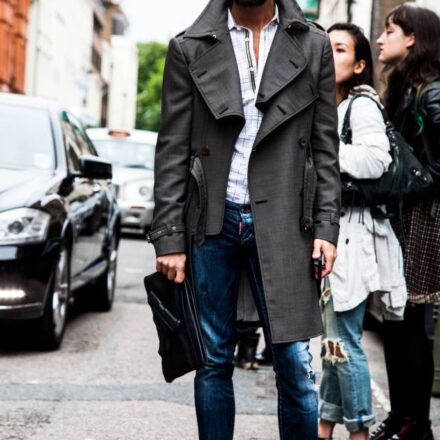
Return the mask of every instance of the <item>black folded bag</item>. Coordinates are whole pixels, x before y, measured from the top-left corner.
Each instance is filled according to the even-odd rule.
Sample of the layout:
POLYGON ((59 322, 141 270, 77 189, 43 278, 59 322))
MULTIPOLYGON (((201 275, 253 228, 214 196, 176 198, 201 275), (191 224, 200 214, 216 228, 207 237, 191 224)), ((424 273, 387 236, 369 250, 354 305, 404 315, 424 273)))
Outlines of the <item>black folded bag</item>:
POLYGON ((162 358, 162 369, 165 380, 170 383, 177 378, 189 372, 199 369, 205 365, 207 360, 196 310, 194 294, 187 279, 183 283, 179 284, 169 281, 167 277, 159 272, 144 277, 144 283, 159 338, 159 354, 162 358))

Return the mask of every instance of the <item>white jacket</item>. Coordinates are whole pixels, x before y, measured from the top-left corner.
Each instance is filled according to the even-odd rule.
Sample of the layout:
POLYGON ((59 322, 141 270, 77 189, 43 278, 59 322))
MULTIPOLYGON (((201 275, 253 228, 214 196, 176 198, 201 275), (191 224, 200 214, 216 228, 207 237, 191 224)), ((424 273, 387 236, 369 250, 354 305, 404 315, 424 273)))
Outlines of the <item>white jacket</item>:
MULTIPOLYGON (((388 220, 373 219, 368 208, 342 206, 338 247, 338 255, 333 272, 329 277, 332 292, 335 312, 351 310, 364 301, 370 293, 375 292, 381 296, 384 312, 388 319, 397 319, 403 315, 407 297, 407 293, 403 267, 403 260, 400 245, 388 220)), ((340 143, 340 171, 359 179, 378 178, 387 170, 391 162, 389 141, 386 135, 383 117, 376 104, 367 98, 358 98, 353 103, 351 116, 352 142, 351 146, 340 143)), ((350 99, 346 99, 338 106, 339 125, 340 134, 350 99)), ((353 90, 351 95, 358 92, 367 93, 379 102, 376 92, 368 85, 353 90)))

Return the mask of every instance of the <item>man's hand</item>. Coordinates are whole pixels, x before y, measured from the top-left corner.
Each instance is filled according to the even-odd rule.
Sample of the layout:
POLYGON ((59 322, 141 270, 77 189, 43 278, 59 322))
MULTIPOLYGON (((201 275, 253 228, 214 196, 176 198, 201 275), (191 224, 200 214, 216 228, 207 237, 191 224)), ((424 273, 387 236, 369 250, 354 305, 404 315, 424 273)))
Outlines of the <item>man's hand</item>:
POLYGON ((331 272, 333 268, 337 255, 336 246, 332 243, 324 240, 316 239, 314 241, 314 249, 312 257, 314 259, 318 259, 322 253, 324 255, 325 267, 322 273, 322 278, 328 276, 331 272))
POLYGON ((156 260, 156 270, 163 273, 171 281, 178 283, 183 283, 185 278, 185 274, 186 254, 182 253, 178 254, 172 254, 159 257, 156 260))

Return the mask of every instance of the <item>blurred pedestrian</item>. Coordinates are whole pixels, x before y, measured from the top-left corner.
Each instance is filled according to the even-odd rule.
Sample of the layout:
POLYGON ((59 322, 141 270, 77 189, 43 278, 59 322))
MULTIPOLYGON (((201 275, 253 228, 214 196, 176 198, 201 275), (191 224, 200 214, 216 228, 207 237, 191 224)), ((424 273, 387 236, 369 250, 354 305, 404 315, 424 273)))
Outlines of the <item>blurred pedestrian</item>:
POLYGON ((265 345, 264 349, 259 353, 257 353, 260 338, 259 327, 260 329, 259 323, 241 321, 237 321, 237 344, 236 353, 234 361, 234 366, 247 370, 258 370, 260 366, 264 367, 272 365, 272 357, 270 345, 265 345))
POLYGON ((387 76, 387 85, 385 97, 386 108, 396 127, 412 147, 419 160, 430 169, 434 182, 434 187, 413 201, 406 201, 403 206, 403 212, 395 226, 404 248, 405 271, 408 290, 408 301, 403 322, 384 321, 384 341, 391 405, 391 414, 372 435, 372 439, 397 439, 428 440, 433 438, 430 419, 430 401, 434 374, 433 351, 434 327, 432 304, 440 300, 440 57, 440 19, 435 13, 427 9, 408 4, 404 4, 392 10, 386 19, 385 31, 377 41, 380 49, 379 59, 384 63, 387 76))
POLYGON ((306 21, 295 0, 211 0, 195 23, 170 42, 165 71, 161 125, 156 151, 155 174, 155 213, 150 239, 155 246, 158 270, 177 282, 182 282, 189 269, 196 294, 198 313, 209 362, 195 374, 195 402, 200 440, 232 440, 234 430, 235 406, 232 380, 237 311, 237 289, 242 268, 246 269, 267 342, 271 345, 279 397, 279 429, 281 438, 292 440, 317 440, 318 403, 308 339, 322 332, 318 298, 312 260, 325 255, 324 276, 330 273, 336 256, 336 244, 339 231, 340 187, 333 56, 326 33, 306 21))
POLYGON ((239 368, 247 370, 257 370, 259 366, 256 358, 260 335, 258 331, 259 327, 259 323, 241 321, 237 321, 236 328, 237 337, 236 352, 234 360, 234 365, 239 368))
MULTIPOLYGON (((406 293, 401 248, 390 223, 383 215, 379 219, 360 197, 359 193, 343 193, 337 260, 333 272, 324 283, 325 288, 321 300, 325 331, 322 348, 323 370, 320 389, 319 434, 321 439, 330 439, 336 423, 343 423, 350 434, 350 439, 367 440, 369 436, 368 429, 376 422, 373 411, 369 367, 361 342, 363 323, 368 297, 372 292, 396 299, 395 304, 400 303, 400 308, 394 309, 388 308, 387 312, 401 319, 406 298, 406 293)), ((373 64, 370 44, 360 28, 354 24, 340 23, 334 25, 328 30, 333 50, 335 62, 339 124, 341 139, 339 155, 342 176, 354 182, 358 179, 378 179, 386 172, 392 159, 389 153, 390 145, 387 135, 379 98, 373 87, 373 64), (348 142, 342 132, 346 117, 350 120, 351 138, 348 142)))
POLYGON ((270 345, 266 345, 261 353, 257 353, 256 357, 257 365, 260 367, 269 366, 273 365, 272 355, 270 345))

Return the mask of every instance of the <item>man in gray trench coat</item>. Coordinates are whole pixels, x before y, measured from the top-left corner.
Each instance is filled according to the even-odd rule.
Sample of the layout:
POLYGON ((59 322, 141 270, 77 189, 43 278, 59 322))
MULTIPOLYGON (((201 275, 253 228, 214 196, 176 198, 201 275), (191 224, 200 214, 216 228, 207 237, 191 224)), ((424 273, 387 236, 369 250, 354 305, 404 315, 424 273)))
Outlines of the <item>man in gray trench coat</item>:
POLYGON ((312 258, 325 255, 324 276, 330 272, 335 258, 339 226, 340 193, 337 122, 332 51, 326 34, 305 20, 295 0, 212 0, 192 26, 171 40, 165 70, 161 127, 157 145, 155 171, 155 209, 153 226, 148 238, 154 244, 157 256, 157 268, 177 283, 190 273, 196 293, 198 310, 208 357, 208 364, 195 374, 195 398, 200 440, 229 440, 233 438, 235 410, 232 380, 238 283, 242 269, 247 274, 267 342, 272 348, 279 398, 279 426, 281 439, 317 440, 317 399, 309 349, 309 339, 320 334, 322 329, 312 258))

